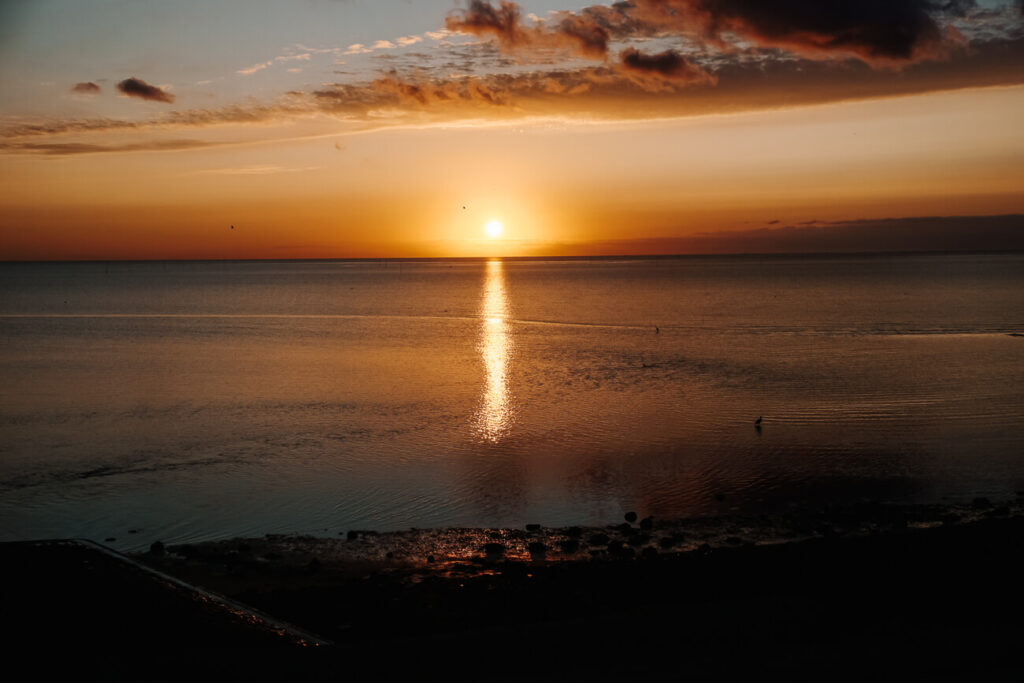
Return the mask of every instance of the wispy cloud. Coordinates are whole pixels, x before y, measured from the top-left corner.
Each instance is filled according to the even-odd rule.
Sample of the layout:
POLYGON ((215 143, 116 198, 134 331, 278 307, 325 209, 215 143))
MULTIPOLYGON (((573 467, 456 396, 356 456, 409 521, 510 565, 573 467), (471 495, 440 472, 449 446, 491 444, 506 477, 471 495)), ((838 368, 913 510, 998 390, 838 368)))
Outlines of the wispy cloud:
POLYGON ((197 175, 264 175, 299 172, 315 170, 322 168, 321 166, 293 167, 285 167, 274 165, 266 165, 262 166, 250 166, 212 169, 206 169, 194 172, 197 175))
POLYGON ((246 68, 237 70, 236 73, 244 75, 250 75, 267 68, 273 64, 273 60, 269 60, 269 61, 258 63, 246 68))
POLYGON ((72 92, 79 94, 96 94, 102 91, 98 84, 91 82, 81 82, 76 84, 71 88, 72 92))
POLYGON ((28 142, 0 142, 0 148, 4 153, 50 156, 68 156, 88 154, 135 152, 148 151, 173 151, 194 149, 204 147, 215 146, 220 143, 182 139, 180 140, 160 140, 126 143, 101 144, 74 142, 54 142, 50 143, 28 142))

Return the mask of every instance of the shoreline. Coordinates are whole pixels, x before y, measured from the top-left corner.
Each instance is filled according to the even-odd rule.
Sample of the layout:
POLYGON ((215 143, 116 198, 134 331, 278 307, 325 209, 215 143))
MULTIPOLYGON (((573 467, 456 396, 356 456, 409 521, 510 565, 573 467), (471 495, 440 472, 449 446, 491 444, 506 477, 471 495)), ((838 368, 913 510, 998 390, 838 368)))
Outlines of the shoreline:
POLYGON ((453 680, 728 680, 766 674, 820 680, 996 680, 1020 675, 1019 643, 1024 639, 1024 591, 1018 578, 1024 562, 1024 494, 1002 506, 980 498, 970 505, 906 506, 871 504, 796 511, 788 517, 644 521, 597 528, 411 531, 388 534, 356 532, 351 539, 280 536, 154 548, 131 558, 204 594, 184 601, 204 608, 171 608, 169 592, 155 584, 141 590, 127 568, 105 570, 92 559, 73 575, 44 548, 33 550, 23 543, 3 548, 21 575, 12 595, 36 628, 61 633, 60 646, 79 649, 95 672, 132 674, 156 652, 189 652, 191 666, 222 666, 257 681, 357 674, 356 681, 442 675, 453 680), (296 628, 325 646, 323 658, 292 655, 296 643, 247 626, 256 614, 296 628), (210 612, 210 597, 252 612, 210 612), (71 602, 45 609, 37 601, 51 592, 71 602), (117 658, 101 654, 113 640, 129 646, 117 658))
POLYGON ((331 641, 339 658, 317 665, 317 673, 336 672, 338 664, 394 674, 441 674, 455 678, 469 670, 477 680, 719 680, 768 673, 819 679, 986 680, 1022 672, 1016 645, 1024 638, 1024 593, 1018 577, 1024 562, 1024 495, 1004 506, 980 499, 968 506, 864 506, 802 513, 787 523, 793 538, 760 543, 748 539, 737 519, 667 521, 612 529, 456 530, 357 535, 353 540, 288 537, 226 541, 138 555, 141 561, 215 590, 331 641), (529 543, 555 544, 576 538, 581 546, 575 555, 556 549, 530 556, 529 543), (446 550, 431 562, 396 550, 416 547, 414 539, 446 550), (499 555, 476 543, 496 535, 507 549, 499 555), (688 539, 661 552, 644 552, 681 533, 688 539), (604 549, 594 548, 588 534, 608 536, 604 549), (625 537, 651 536, 641 547, 622 541, 625 537))
POLYGON ((400 531, 351 530, 337 537, 302 534, 274 534, 181 544, 154 543, 149 551, 127 552, 131 556, 160 568, 218 577, 230 584, 231 577, 306 570, 311 576, 327 568, 344 576, 376 571, 404 571, 425 575, 442 575, 454 569, 471 575, 475 569, 486 572, 497 563, 520 563, 537 566, 565 563, 644 559, 729 548, 746 548, 791 544, 818 539, 863 538, 907 531, 959 526, 995 518, 1024 518, 1024 491, 1011 500, 994 502, 984 497, 967 504, 903 504, 868 502, 820 508, 796 508, 784 514, 724 515, 677 519, 639 518, 632 512, 618 525, 551 527, 531 523, 522 528, 475 528, 411 529, 400 531))

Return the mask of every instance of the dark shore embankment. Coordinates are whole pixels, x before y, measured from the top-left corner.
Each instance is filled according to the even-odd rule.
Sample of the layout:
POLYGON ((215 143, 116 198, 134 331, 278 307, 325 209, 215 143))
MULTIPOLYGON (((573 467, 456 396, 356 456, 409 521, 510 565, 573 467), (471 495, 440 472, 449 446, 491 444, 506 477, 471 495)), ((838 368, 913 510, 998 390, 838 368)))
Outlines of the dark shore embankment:
MULTIPOLYGON (((351 540, 274 537, 175 547, 138 556, 141 561, 217 591, 334 642, 322 656, 286 655, 259 647, 231 655, 233 673, 259 679, 347 678, 354 680, 443 676, 460 680, 729 680, 754 676, 823 680, 997 680, 1018 678, 1024 671, 1018 645, 1024 641, 1024 507, 1019 500, 1007 506, 919 507, 864 506, 794 517, 789 542, 751 543, 760 531, 740 520, 652 522, 600 529, 462 530, 352 535, 351 540), (424 560, 418 553, 433 547, 438 553, 424 560)), ((215 649, 191 655, 208 664, 228 655, 215 649)))

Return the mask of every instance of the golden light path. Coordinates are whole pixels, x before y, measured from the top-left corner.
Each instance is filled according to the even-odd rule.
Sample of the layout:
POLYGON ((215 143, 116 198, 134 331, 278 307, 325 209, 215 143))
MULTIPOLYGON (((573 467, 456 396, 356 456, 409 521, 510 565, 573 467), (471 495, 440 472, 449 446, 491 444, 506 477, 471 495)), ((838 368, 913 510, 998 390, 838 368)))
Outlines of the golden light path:
POLYGON ((508 321, 508 307, 504 283, 503 263, 499 260, 487 261, 481 305, 482 327, 479 347, 485 370, 485 386, 477 419, 477 430, 484 439, 491 442, 497 442, 507 433, 512 421, 513 414, 508 387, 508 373, 512 350, 508 321))

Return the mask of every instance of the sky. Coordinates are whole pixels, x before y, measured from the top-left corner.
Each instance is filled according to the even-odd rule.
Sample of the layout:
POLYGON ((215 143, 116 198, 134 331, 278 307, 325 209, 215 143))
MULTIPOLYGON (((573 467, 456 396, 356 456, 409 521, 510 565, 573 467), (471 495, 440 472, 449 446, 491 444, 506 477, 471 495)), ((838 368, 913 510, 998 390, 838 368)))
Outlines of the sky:
POLYGON ((416 0, 0 0, 0 260, 529 256, 670 253, 1024 248, 1024 3, 996 0, 636 0, 614 3, 416 0))

